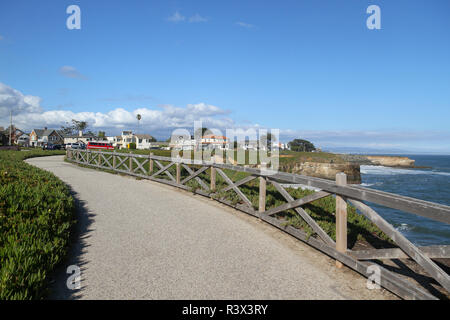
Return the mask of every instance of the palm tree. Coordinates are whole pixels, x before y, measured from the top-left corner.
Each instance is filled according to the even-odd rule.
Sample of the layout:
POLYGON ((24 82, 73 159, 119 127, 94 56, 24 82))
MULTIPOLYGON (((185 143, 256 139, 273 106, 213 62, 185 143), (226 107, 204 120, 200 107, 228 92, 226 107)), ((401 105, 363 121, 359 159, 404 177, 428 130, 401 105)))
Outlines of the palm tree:
POLYGON ((138 134, 139 132, 139 125, 141 118, 142 118, 140 114, 137 114, 136 119, 137 117, 138 123, 138 134))

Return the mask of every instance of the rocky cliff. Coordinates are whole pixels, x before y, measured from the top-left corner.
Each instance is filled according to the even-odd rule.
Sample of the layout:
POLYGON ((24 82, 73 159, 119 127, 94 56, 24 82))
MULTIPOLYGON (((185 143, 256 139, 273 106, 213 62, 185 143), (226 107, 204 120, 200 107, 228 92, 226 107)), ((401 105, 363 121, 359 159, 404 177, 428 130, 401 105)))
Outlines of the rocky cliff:
POLYGON ((316 177, 321 178, 335 180, 336 174, 340 172, 343 172, 347 174, 347 180, 349 184, 361 183, 360 167, 359 164, 352 163, 348 162, 344 163, 330 163, 308 162, 297 162, 284 165, 283 164, 280 168, 281 171, 316 177))
POLYGON ((371 161, 373 165, 379 165, 393 167, 408 167, 410 168, 415 166, 415 160, 409 159, 408 157, 392 156, 366 156, 367 159, 371 161))

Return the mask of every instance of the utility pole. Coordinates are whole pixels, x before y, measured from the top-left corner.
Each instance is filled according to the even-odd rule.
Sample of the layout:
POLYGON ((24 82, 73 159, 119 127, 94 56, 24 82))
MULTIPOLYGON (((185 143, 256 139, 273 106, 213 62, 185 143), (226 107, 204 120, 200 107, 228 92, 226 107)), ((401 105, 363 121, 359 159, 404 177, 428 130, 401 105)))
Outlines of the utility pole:
POLYGON ((12 108, 10 111, 10 120, 9 135, 9 146, 13 145, 12 144, 11 142, 12 138, 12 108))

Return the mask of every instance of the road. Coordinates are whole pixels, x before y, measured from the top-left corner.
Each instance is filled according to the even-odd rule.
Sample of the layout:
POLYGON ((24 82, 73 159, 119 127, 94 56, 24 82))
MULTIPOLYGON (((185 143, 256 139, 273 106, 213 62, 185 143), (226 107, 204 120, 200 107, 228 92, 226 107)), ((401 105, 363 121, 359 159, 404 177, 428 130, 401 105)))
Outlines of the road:
POLYGON ((366 279, 348 269, 336 270, 333 260, 263 222, 209 199, 154 182, 99 171, 64 162, 63 155, 29 159, 28 163, 52 172, 70 186, 77 200, 78 225, 69 256, 53 279, 51 298, 56 299, 392 299, 392 295, 383 290, 366 290, 366 279), (81 289, 69 290, 66 285, 67 275, 66 268, 70 265, 76 265, 81 268, 81 289))

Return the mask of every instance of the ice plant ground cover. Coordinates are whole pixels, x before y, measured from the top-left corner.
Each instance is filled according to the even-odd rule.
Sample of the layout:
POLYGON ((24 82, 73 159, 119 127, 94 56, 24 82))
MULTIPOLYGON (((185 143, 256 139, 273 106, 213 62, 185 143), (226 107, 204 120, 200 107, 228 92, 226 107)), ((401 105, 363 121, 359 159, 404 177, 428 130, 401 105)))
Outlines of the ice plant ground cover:
POLYGON ((63 154, 65 151, 53 151, 32 150, 28 151, 0 151, 0 299, 41 299, 46 296, 49 276, 65 256, 69 242, 71 228, 74 223, 74 201, 67 186, 53 174, 25 163, 25 158, 63 154))

